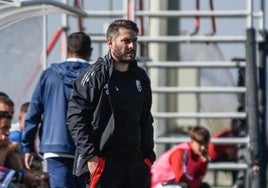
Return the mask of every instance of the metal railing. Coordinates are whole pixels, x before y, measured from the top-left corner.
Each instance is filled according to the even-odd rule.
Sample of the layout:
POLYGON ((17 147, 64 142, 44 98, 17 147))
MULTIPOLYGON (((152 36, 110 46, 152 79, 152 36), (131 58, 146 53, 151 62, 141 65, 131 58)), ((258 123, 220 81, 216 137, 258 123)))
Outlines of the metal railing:
MULTIPOLYGON (((253 0, 248 0, 244 2, 246 4, 246 8, 241 10, 221 10, 205 11, 201 10, 197 11, 183 10, 163 10, 159 11, 155 10, 139 10, 137 7, 133 6, 131 10, 126 9, 121 11, 87 11, 87 18, 123 18, 134 16, 134 20, 138 22, 142 19, 146 19, 149 24, 151 19, 186 18, 208 18, 210 17, 232 19, 243 19, 245 24, 240 26, 246 29, 254 27, 261 32, 264 28, 264 13, 262 7, 258 10, 253 10, 253 0)), ((205 43, 226 44, 230 45, 237 44, 243 45, 247 43, 248 37, 246 34, 230 35, 220 35, 216 33, 211 34, 211 33, 199 35, 192 35, 192 33, 186 33, 171 36, 167 35, 151 36, 148 31, 142 34, 144 35, 139 36, 139 42, 147 44, 156 43, 156 44, 185 43, 205 43)), ((196 70, 204 68, 208 68, 212 69, 217 68, 232 68, 237 69, 242 68, 246 69, 246 61, 214 61, 210 62, 204 61, 195 62, 189 61, 145 61, 141 60, 139 63, 148 71, 154 70, 173 69, 195 68, 196 70)), ((198 86, 194 87, 176 86, 159 86, 152 86, 153 95, 184 94, 224 94, 239 94, 248 95, 247 86, 241 87, 215 87, 202 87, 198 86)), ((249 114, 246 112, 195 112, 188 113, 184 112, 164 112, 154 111, 153 115, 155 119, 167 120, 172 119, 217 119, 238 119, 247 121, 249 114)), ((251 164, 243 163, 227 163, 210 163, 209 168, 213 170, 245 170, 249 168, 251 164)), ((233 144, 237 145, 242 144, 249 144, 251 140, 251 135, 247 135, 243 137, 221 138, 212 139, 211 142, 215 144, 233 144)), ((182 142, 189 141, 189 137, 178 137, 167 135, 160 135, 155 138, 155 144, 174 144, 182 142)), ((92 36, 92 41, 98 43, 103 43, 107 41, 104 35, 92 36)), ((263 42, 265 39, 260 33, 256 33, 256 42, 263 42)))

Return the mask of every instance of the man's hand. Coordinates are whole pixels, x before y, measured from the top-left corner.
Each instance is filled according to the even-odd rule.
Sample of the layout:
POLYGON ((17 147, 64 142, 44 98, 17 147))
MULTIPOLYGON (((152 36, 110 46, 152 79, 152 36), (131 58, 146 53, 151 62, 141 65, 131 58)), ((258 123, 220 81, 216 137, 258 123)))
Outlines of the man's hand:
POLYGON ((94 174, 93 173, 95 170, 98 164, 98 158, 99 157, 95 156, 89 160, 87 164, 88 164, 88 167, 90 174, 94 174))
POLYGON ((24 163, 25 167, 27 170, 31 170, 31 167, 30 166, 34 156, 36 156, 36 154, 34 153, 25 153, 24 156, 24 163))
POLYGON ((9 140, 8 136, 2 135, 0 135, 0 147, 2 148, 3 147, 7 147, 10 141, 9 140))

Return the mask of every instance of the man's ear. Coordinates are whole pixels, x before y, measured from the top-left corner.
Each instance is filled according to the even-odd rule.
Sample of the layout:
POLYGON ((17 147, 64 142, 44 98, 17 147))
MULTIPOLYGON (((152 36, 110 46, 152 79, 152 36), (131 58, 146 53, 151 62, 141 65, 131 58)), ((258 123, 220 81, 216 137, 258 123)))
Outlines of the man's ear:
POLYGON ((107 41, 108 47, 110 48, 111 47, 113 42, 112 38, 108 38, 107 41))
POLYGON ((90 49, 87 54, 86 59, 89 61, 91 59, 93 48, 90 48, 90 49))

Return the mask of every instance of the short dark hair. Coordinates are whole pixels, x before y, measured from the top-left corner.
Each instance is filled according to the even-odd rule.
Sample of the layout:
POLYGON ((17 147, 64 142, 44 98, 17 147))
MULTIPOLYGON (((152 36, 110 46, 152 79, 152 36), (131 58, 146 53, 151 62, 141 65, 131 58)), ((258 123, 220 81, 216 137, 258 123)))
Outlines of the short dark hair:
POLYGON ((4 92, 0 91, 0 96, 8 97, 8 95, 4 92))
POLYGON ((70 34, 68 38, 68 48, 71 52, 76 54, 80 57, 84 57, 88 56, 88 55, 92 48, 91 47, 91 40, 90 36, 83 32, 75 32, 71 34, 70 34))
POLYGON ((3 95, 1 96, 0 97, 0 103, 3 103, 9 106, 10 107, 14 107, 14 102, 8 97, 3 95))
POLYGON ((130 20, 122 19, 118 19, 120 20, 116 20, 111 23, 107 30, 106 37, 107 39, 112 38, 114 39, 115 38, 119 35, 118 34, 120 28, 132 30, 137 34, 139 33, 139 29, 136 23, 130 20))

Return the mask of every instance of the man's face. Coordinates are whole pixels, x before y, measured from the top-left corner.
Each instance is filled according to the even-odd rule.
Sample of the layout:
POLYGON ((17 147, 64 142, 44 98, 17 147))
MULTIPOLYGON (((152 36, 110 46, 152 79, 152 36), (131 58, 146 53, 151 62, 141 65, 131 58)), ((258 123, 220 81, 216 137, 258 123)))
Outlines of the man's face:
POLYGON ((21 112, 19 116, 19 122, 21 130, 24 128, 24 123, 27 113, 28 112, 21 112))
POLYGON ((124 29, 120 28, 119 31, 117 38, 113 39, 108 39, 108 43, 112 56, 114 60, 120 63, 126 63, 128 64, 135 60, 136 53, 137 47, 137 34, 133 31, 128 29, 124 29))
POLYGON ((11 119, 5 118, 0 118, 0 146, 2 146, 8 143, 9 142, 9 138, 11 123, 11 119))
MULTIPOLYGON (((2 146, 8 143, 9 142, 9 138, 11 123, 11 119, 5 117, 1 117, 0 120, 0 146, 2 146)), ((7 113, 12 116, 13 116, 14 111, 14 107, 10 107, 10 106, 2 102, 0 102, 0 113, 7 113)))
POLYGON ((0 102, 0 111, 6 111, 9 112, 13 117, 14 111, 14 107, 12 107, 2 102, 0 102))

